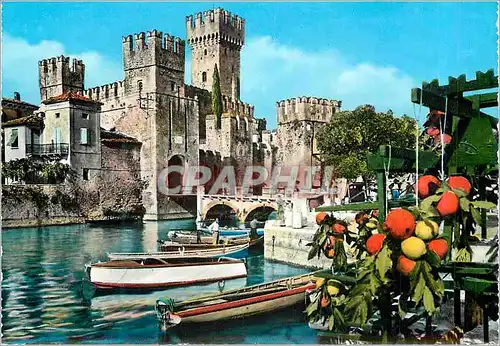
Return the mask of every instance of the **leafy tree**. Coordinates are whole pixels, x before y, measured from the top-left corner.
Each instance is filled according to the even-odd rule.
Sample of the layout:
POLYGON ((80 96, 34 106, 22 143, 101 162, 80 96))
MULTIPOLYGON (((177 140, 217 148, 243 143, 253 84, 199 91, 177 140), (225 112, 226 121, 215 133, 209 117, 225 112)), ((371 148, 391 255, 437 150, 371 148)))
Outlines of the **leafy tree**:
POLYGON ((415 147, 416 123, 413 119, 407 116, 395 117, 391 111, 384 113, 377 113, 372 105, 358 106, 354 111, 342 111, 333 116, 330 123, 318 134, 318 148, 325 165, 332 166, 337 177, 352 179, 362 176, 365 181, 373 176, 374 172, 369 170, 366 163, 366 153, 377 151, 380 145, 390 145, 396 147, 411 149, 415 147))
POLYGON ((219 129, 221 128, 222 106, 222 100, 219 74, 217 64, 215 64, 213 76, 212 91, 212 109, 214 114, 215 114, 217 121, 217 128, 219 129))

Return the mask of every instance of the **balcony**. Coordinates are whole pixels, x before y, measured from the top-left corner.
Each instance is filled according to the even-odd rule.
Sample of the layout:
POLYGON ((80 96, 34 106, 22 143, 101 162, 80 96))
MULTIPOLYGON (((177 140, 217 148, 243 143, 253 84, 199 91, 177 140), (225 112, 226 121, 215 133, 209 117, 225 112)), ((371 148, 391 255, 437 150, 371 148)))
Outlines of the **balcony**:
POLYGON ((60 156, 67 155, 69 150, 69 143, 58 143, 54 144, 26 144, 26 154, 36 156, 52 156, 56 155, 60 156))

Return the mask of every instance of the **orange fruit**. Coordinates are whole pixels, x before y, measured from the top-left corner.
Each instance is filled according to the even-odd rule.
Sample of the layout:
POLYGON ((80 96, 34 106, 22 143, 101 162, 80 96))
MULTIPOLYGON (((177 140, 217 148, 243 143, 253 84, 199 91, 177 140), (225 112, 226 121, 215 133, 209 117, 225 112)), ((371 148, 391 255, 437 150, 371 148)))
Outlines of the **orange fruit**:
POLYGON ((421 177, 420 177, 418 181, 418 194, 420 198, 425 198, 435 193, 435 191, 439 188, 441 184, 439 180, 435 177, 431 175, 426 175, 421 177))
POLYGON ((403 275, 408 276, 412 272, 416 265, 416 262, 408 258, 403 255, 402 255, 398 257, 397 270, 403 274, 403 275))
POLYGON ((451 189, 462 189, 467 195, 470 194, 472 188, 470 183, 468 179, 464 177, 460 176, 451 176, 448 180, 448 184, 451 189))
POLYGON ((444 259, 444 258, 448 251, 448 244, 446 240, 442 238, 438 239, 436 239, 429 242, 428 246, 429 250, 434 252, 440 259, 444 259))
POLYGON ((385 235, 383 234, 374 234, 367 240, 366 245, 367 250, 370 255, 373 255, 380 251, 383 245, 383 243, 385 239, 385 235))
POLYGON ((335 253, 334 249, 328 249, 325 254, 325 258, 326 257, 330 259, 334 258, 335 253))
POLYGON ((402 208, 398 208, 393 210, 388 214, 384 223, 384 229, 388 231, 394 238, 402 240, 407 238, 411 236, 415 229, 415 219, 412 214, 408 211, 402 208))
POLYGON ((333 233, 340 234, 344 234, 344 233, 346 229, 344 225, 337 223, 333 225, 332 226, 333 233))
POLYGON ((328 215, 326 212, 321 212, 317 214, 316 215, 316 223, 319 225, 321 225, 325 219, 328 215))
POLYGON ((441 216, 445 216, 449 215, 454 214, 458 211, 459 207, 459 200, 456 194, 451 191, 445 191, 442 195, 436 207, 437 210, 441 216))
POLYGON ((438 136, 440 134, 440 130, 438 128, 434 127, 429 127, 426 131, 427 135, 431 136, 432 137, 438 136))
POLYGON ((323 295, 321 299, 321 303, 320 301, 321 307, 327 307, 330 303, 330 299, 325 295, 323 295))

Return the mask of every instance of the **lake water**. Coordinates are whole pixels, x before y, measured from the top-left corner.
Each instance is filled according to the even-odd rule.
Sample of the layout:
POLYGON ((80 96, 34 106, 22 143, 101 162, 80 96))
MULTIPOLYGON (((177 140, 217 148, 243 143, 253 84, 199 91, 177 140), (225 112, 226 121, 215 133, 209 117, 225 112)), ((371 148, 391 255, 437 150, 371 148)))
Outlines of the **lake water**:
MULTIPOLYGON (((141 344, 174 343, 265 343, 284 344, 297 343, 308 344, 320 342, 315 331, 308 328, 300 311, 285 311, 269 315, 257 316, 247 320, 225 323, 209 328, 204 326, 165 333, 160 332, 153 309, 156 298, 167 295, 174 298, 183 299, 196 295, 219 291, 218 284, 177 288, 140 295, 118 294, 103 296, 93 296, 91 287, 84 279, 84 264, 100 260, 104 261, 108 252, 156 251, 157 240, 165 239, 169 230, 192 227, 192 221, 149 222, 140 225, 100 226, 79 225, 2 230, 3 255, 2 260, 2 342, 7 343, 113 343, 141 344)), ((224 290, 251 285, 279 278, 306 273, 306 269, 265 261, 262 254, 250 254, 247 263, 249 277, 225 282, 224 290)))

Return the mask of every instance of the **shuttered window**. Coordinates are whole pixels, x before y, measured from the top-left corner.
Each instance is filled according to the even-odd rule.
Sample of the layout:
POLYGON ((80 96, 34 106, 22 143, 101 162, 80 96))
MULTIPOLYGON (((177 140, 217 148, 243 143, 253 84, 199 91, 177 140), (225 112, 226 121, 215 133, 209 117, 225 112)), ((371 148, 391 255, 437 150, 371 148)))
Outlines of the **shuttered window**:
POLYGON ((81 128, 80 135, 80 143, 85 145, 89 144, 89 136, 88 129, 86 128, 81 128))
POLYGON ((17 143, 19 142, 18 137, 18 129, 12 129, 10 138, 7 144, 9 146, 13 148, 18 148, 19 144, 17 143))

